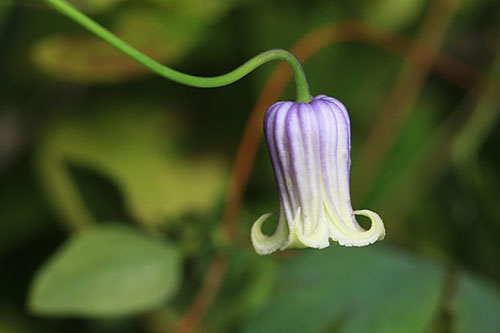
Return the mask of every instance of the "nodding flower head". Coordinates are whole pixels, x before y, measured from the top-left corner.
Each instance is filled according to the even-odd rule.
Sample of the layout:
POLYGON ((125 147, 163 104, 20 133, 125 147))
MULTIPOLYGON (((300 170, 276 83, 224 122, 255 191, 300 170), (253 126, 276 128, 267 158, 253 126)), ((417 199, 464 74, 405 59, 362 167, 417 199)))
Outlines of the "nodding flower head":
POLYGON ((289 248, 303 247, 324 248, 328 246, 330 239, 344 246, 364 246, 385 238, 384 224, 378 214, 368 210, 353 211, 351 204, 349 186, 350 164, 350 120, 346 109, 340 101, 324 95, 318 95, 309 103, 279 102, 272 105, 267 111, 264 121, 264 132, 278 187, 280 208, 278 227, 272 236, 264 235, 261 230, 262 224, 271 214, 262 215, 254 224, 251 231, 252 243, 257 253, 262 255, 289 248), (372 222, 369 230, 363 229, 355 219, 355 215, 366 215, 372 222))

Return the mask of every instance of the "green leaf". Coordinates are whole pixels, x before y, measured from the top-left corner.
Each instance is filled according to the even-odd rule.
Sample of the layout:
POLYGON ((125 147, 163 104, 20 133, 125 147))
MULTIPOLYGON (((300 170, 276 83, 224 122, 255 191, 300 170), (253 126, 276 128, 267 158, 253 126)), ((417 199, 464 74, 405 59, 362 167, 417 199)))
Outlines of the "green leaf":
POLYGON ((409 256, 402 255, 374 246, 367 248, 342 248, 333 246, 324 250, 312 250, 297 256, 283 268, 276 282, 276 292, 271 302, 247 323, 246 332, 321 332, 340 325, 342 332, 424 332, 428 330, 438 305, 443 286, 443 272, 434 264, 409 256))
POLYGON ((114 182, 123 193, 126 206, 133 217, 144 224, 156 225, 189 212, 203 213, 211 209, 224 184, 225 168, 222 162, 216 158, 200 156, 193 157, 181 155, 175 144, 176 137, 175 132, 179 126, 173 120, 166 117, 163 111, 158 112, 154 109, 146 112, 148 106, 129 103, 128 106, 116 105, 100 108, 98 113, 83 115, 70 119, 62 120, 49 126, 39 148, 39 168, 47 193, 52 199, 53 205, 61 214, 63 219, 74 221, 74 225, 86 225, 89 219, 76 202, 74 189, 66 184, 69 176, 63 174, 68 162, 95 170, 114 182))
POLYGON ((177 290, 180 276, 179 256, 176 250, 165 242, 140 233, 130 228, 112 225, 93 229, 74 235, 36 274, 29 297, 29 304, 31 311, 39 315, 56 316, 66 316, 73 315, 90 317, 123 316, 154 309, 169 300, 177 290))
POLYGON ((463 273, 459 278, 458 283, 458 289, 454 304, 454 312, 453 331, 458 333, 479 332, 497 332, 500 328, 500 292, 498 288, 475 277, 467 273, 463 273))

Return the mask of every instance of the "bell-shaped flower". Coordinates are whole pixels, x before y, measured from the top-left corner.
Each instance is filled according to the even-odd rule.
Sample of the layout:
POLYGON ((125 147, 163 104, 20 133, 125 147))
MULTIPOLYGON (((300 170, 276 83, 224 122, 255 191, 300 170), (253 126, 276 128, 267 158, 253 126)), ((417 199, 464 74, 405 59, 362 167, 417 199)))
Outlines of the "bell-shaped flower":
POLYGON ((313 98, 310 103, 281 102, 273 104, 267 111, 264 121, 264 132, 278 187, 280 208, 279 221, 275 233, 269 236, 262 233, 262 224, 271 214, 262 215, 254 224, 251 231, 252 243, 257 253, 262 255, 289 248, 305 247, 322 248, 329 246, 330 239, 344 246, 364 246, 385 238, 384 224, 378 214, 368 210, 352 210, 349 187, 350 163, 350 120, 346 109, 340 101, 324 95, 320 95, 313 98), (363 215, 371 219, 371 227, 367 231, 355 220, 355 215, 363 215))

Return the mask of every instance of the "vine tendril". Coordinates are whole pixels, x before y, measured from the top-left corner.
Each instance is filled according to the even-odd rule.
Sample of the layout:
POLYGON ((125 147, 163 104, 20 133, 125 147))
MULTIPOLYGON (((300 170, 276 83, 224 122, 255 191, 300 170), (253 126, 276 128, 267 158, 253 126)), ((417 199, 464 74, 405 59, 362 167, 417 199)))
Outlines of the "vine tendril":
POLYGON ((210 77, 203 77, 186 74, 172 69, 156 61, 142 53, 84 14, 64 0, 44 0, 61 13, 79 24, 127 56, 159 75, 176 82, 193 87, 210 88, 226 86, 235 82, 242 78, 260 66, 272 60, 281 60, 287 62, 292 69, 295 77, 297 95, 296 102, 310 103, 311 97, 303 68, 299 60, 291 52, 281 49, 272 49, 259 54, 255 56, 234 70, 222 75, 210 77))

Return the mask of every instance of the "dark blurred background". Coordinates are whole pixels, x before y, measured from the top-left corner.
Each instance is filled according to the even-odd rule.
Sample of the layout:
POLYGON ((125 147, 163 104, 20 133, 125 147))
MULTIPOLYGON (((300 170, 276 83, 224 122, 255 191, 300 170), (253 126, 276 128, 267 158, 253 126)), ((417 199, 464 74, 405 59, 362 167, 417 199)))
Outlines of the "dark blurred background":
MULTIPOLYGON (((324 250, 293 250, 267 257, 256 256, 249 242, 251 224, 263 213, 279 210, 272 169, 262 142, 249 163, 254 163, 241 206, 234 219, 239 222, 236 234, 229 243, 219 231, 225 213, 232 166, 250 114, 277 64, 268 64, 233 85, 215 89, 200 89, 183 86, 152 74, 47 5, 43 0, 1 0, 0 11, 0 332, 164 332, 168 331, 345 332, 500 332, 500 216, 499 132, 500 92, 500 5, 499 1, 446 0, 300 1, 278 0, 74 0, 70 2, 138 49, 158 61, 188 74, 210 76, 227 72, 258 53, 271 48, 293 49, 303 61, 312 94, 326 94, 342 101, 350 112, 352 131, 351 191, 354 209, 371 209, 383 217, 388 236, 379 244, 360 249, 344 249, 335 244, 324 250), (72 255, 68 241, 95 244, 76 237, 85 230, 106 227, 130 230, 134 236, 161 241, 157 251, 169 251, 179 258, 159 274, 158 288, 165 288, 170 277, 175 276, 168 289, 157 293, 153 282, 135 284, 137 295, 162 294, 156 299, 135 305, 136 296, 115 297, 106 285, 86 280, 64 265, 104 253, 98 247, 128 246, 121 236, 72 255), (63 243, 67 252, 59 267, 53 253, 64 253, 63 243), (118 305, 129 302, 130 307, 122 311, 118 305), (88 293, 89 299, 80 299, 79 292, 88 293)), ((151 267, 159 267, 146 249, 143 260, 130 259, 130 268, 140 276, 144 270, 135 266, 151 259, 151 267)), ((278 100, 294 100, 293 82, 281 94, 278 100)), ((119 274, 120 266, 101 274, 119 274)))

